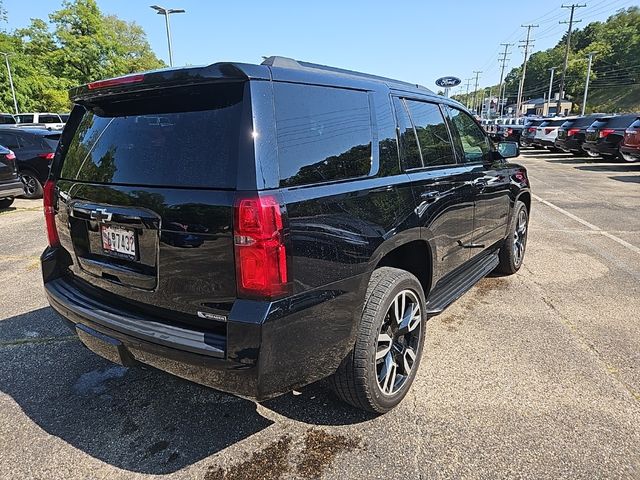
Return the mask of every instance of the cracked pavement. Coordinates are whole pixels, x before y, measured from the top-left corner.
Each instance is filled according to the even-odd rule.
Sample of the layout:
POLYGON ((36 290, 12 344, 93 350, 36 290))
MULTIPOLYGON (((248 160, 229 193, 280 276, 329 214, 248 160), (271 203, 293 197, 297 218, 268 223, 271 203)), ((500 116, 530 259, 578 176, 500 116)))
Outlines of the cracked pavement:
POLYGON ((109 363, 86 350, 45 304, 37 258, 46 244, 39 201, 17 200, 14 210, 0 212, 0 478, 192 478, 208 480, 223 478, 370 478, 640 478, 640 253, 640 165, 603 163, 568 155, 525 151, 518 161, 528 167, 535 195, 524 267, 513 277, 487 277, 445 312, 429 321, 423 361, 412 390, 398 409, 376 418, 339 403, 323 382, 259 405, 205 388, 150 369, 128 369, 109 363))

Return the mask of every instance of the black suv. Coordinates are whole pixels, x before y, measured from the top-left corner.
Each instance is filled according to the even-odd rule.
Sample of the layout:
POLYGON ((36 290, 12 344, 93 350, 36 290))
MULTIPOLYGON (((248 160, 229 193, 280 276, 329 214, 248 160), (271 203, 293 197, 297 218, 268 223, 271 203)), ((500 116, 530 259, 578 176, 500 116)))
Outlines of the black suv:
POLYGON ((589 127, 586 131, 585 141, 581 147, 592 156, 598 155, 607 160, 612 160, 620 158, 619 148, 623 142, 626 129, 637 119, 638 113, 631 114, 617 115, 597 118, 589 127))
POLYGON ((51 131, 46 129, 5 127, 0 127, 0 144, 9 147, 16 154, 18 171, 24 186, 24 197, 30 199, 42 197, 43 186, 49 174, 50 167, 60 136, 60 132, 51 131))
POLYGON ((507 274, 518 271, 524 256, 531 197, 525 168, 503 160, 518 155, 517 143, 503 143, 494 147, 472 116, 458 103, 413 84, 272 56, 260 65, 225 63, 154 72, 95 82, 71 91, 75 106, 60 141, 44 196, 49 246, 42 255, 43 282, 52 307, 69 320, 86 346, 108 359, 127 365, 143 363, 234 394, 262 400, 329 376, 340 398, 361 408, 383 413, 399 403, 411 385, 421 357, 427 317, 439 313, 485 275, 496 269, 507 274))
POLYGON ((555 147, 566 152, 570 152, 575 156, 582 156, 586 153, 591 156, 598 156, 598 154, 583 150, 582 146, 585 141, 586 133, 587 129, 593 124, 596 119, 606 114, 591 114, 591 115, 579 117, 574 119, 570 119, 564 122, 558 130, 557 137, 555 141, 555 147))
POLYGON ((0 210, 10 207, 13 203, 16 196, 19 196, 23 194, 22 184, 19 179, 17 170, 16 159, 14 152, 4 146, 0 145, 0 210))

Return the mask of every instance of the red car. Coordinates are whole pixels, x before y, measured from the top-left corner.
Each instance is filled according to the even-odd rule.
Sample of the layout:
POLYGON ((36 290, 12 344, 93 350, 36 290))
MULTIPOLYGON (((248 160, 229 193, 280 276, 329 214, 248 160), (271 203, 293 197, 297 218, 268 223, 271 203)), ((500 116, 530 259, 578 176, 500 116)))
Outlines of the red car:
POLYGON ((620 152, 623 159, 630 162, 640 161, 640 116, 625 130, 623 143, 620 147, 620 152))

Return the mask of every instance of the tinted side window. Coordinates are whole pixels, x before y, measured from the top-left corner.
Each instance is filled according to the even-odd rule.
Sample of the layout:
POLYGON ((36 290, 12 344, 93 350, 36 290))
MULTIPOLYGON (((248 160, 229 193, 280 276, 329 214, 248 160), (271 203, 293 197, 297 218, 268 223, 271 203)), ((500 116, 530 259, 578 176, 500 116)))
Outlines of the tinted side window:
POLYGON ((451 164, 455 163, 455 159, 448 130, 438 104, 410 100, 406 100, 407 105, 414 125, 421 153, 424 166, 430 166, 451 164))
POLYGON ((291 186, 332 181, 364 176, 370 173, 371 167, 372 142, 371 121, 368 96, 367 92, 326 87, 280 83, 274 83, 275 110, 281 186, 291 186))
POLYGON ((403 166, 405 169, 418 168, 422 167, 422 161, 416 135, 412 124, 403 100, 399 98, 394 98, 394 106, 399 129, 403 166))
POLYGON ((1 145, 12 150, 20 149, 20 145, 16 135, 8 133, 0 133, 0 145, 1 145))
POLYGON ((20 123, 33 123, 34 117, 33 115, 29 114, 21 114, 16 116, 18 117, 20 123))
POLYGON ((454 137, 456 141, 456 148, 462 161, 467 162, 480 162, 488 159, 490 151, 490 147, 488 139, 476 122, 471 116, 464 112, 455 108, 448 107, 449 115, 454 131, 454 137))
POLYGON ((61 123, 61 119, 57 116, 51 115, 40 115, 39 118, 39 122, 42 123, 61 123))

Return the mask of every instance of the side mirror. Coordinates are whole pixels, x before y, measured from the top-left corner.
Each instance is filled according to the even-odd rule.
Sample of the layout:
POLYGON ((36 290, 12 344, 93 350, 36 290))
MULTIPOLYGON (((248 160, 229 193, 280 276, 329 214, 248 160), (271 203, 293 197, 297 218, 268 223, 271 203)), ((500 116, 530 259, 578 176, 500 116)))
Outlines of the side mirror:
POLYGON ((520 153, 519 146, 516 142, 499 142, 497 145, 497 150, 501 157, 505 159, 518 157, 520 153))

